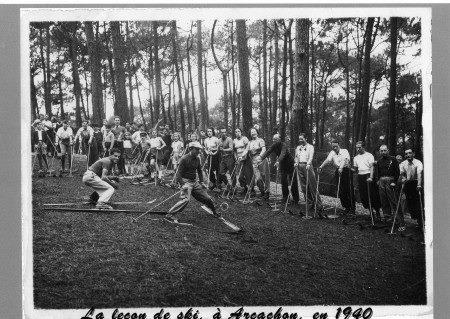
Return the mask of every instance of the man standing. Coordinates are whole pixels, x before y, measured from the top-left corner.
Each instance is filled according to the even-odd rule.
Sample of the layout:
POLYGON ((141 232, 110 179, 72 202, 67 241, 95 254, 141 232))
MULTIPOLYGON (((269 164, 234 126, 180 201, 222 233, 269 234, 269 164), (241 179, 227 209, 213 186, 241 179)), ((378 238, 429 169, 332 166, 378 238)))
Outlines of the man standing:
POLYGON ((164 218, 171 222, 179 222, 174 216, 179 212, 183 211, 190 201, 192 195, 199 202, 204 204, 212 211, 215 216, 220 217, 220 213, 217 214, 213 201, 206 191, 207 187, 203 181, 203 174, 199 157, 199 153, 202 148, 199 142, 191 142, 189 145, 190 152, 182 157, 179 164, 179 168, 175 179, 181 186, 181 200, 174 205, 168 212, 164 218), (197 181, 196 174, 198 174, 198 179, 197 181))
POLYGON ((280 170, 281 175, 282 195, 284 201, 287 201, 289 196, 289 181, 294 178, 291 189, 292 199, 296 204, 299 200, 298 186, 297 177, 294 173, 294 159, 290 153, 286 144, 287 143, 282 142, 279 134, 275 134, 273 137, 273 143, 261 156, 260 162, 262 161, 273 153, 277 155, 277 160, 274 164, 276 168, 280 170))
POLYGON ((314 157, 314 148, 311 144, 307 143, 306 137, 306 133, 300 133, 299 138, 299 145, 296 149, 295 154, 295 167, 296 165, 301 187, 301 188, 305 198, 306 198, 306 187, 308 187, 308 210, 313 211, 317 206, 318 215, 322 218, 323 205, 322 204, 320 194, 316 194, 317 186, 315 175, 313 168, 312 162, 314 157), (316 201, 316 196, 317 198, 317 204, 316 201))
POLYGON ((41 177, 45 176, 45 174, 43 170, 42 160, 43 160, 46 166, 47 170, 47 172, 49 168, 46 155, 47 151, 47 143, 49 143, 48 136, 44 130, 43 124, 44 123, 41 122, 37 123, 37 127, 33 132, 32 138, 33 136, 32 142, 34 146, 35 155, 38 159, 39 168, 38 175, 41 177))
MULTIPOLYGON (((389 155, 387 145, 380 145, 380 158, 376 164, 376 171, 378 178, 378 182, 379 192, 383 214, 384 219, 387 220, 395 213, 396 207, 395 188, 399 175, 399 166, 395 158, 389 155)), ((373 170, 371 174, 370 178, 373 179, 373 175, 375 170, 373 170)))
POLYGON ((358 183, 360 196, 362 204, 365 209, 370 209, 370 207, 374 210, 370 212, 371 216, 376 216, 377 219, 381 219, 380 214, 380 209, 381 205, 377 186, 370 177, 373 173, 374 157, 371 153, 365 151, 365 144, 361 141, 356 142, 356 150, 358 154, 354 157, 353 164, 354 168, 358 171, 358 183), (369 198, 370 200, 370 206, 369 203, 369 198))
POLYGON ((58 129, 55 140, 56 144, 60 146, 61 154, 61 173, 65 172, 65 159, 67 154, 68 162, 69 171, 71 168, 71 161, 73 141, 73 130, 68 126, 68 122, 65 120, 62 122, 63 126, 58 129))
POLYGON ((338 182, 339 193, 338 195, 340 199, 341 204, 344 208, 346 214, 350 213, 354 213, 355 209, 355 203, 354 203, 352 175, 350 168, 350 156, 348 150, 340 148, 338 141, 334 140, 332 143, 332 149, 325 160, 322 164, 318 169, 319 174, 324 166, 329 163, 332 163, 336 168, 335 174, 335 178, 338 182))
POLYGON ((91 203, 96 204, 96 208, 101 209, 113 209, 107 203, 115 191, 113 190, 118 188, 117 177, 113 177, 109 175, 114 164, 118 162, 120 155, 120 151, 114 147, 111 151, 109 156, 100 159, 90 166, 83 176, 82 180, 85 185, 94 189, 94 192, 90 195, 91 203))
POLYGON ((215 132, 212 127, 207 129, 207 138, 205 138, 204 143, 205 151, 209 162, 206 163, 208 171, 208 177, 212 184, 209 189, 212 190, 216 187, 217 180, 216 177, 218 177, 219 161, 219 152, 218 154, 219 146, 219 139, 215 136, 215 132))
POLYGON ((236 184, 236 172, 232 173, 235 169, 235 159, 233 153, 233 140, 229 137, 227 135, 226 129, 221 129, 221 137, 219 145, 219 149, 221 153, 221 159, 219 167, 219 181, 218 179, 219 189, 222 182, 228 187, 228 180, 226 176, 227 170, 230 175, 231 181, 231 185, 234 187, 236 184))
POLYGON ((406 200, 412 219, 416 219, 419 227, 423 230, 423 222, 425 216, 422 216, 423 208, 421 206, 421 202, 419 196, 422 198, 422 204, 423 202, 423 194, 422 189, 423 177, 423 165, 421 161, 414 158, 414 152, 410 149, 405 150, 405 156, 406 160, 401 163, 400 167, 401 181, 404 185, 403 189, 406 196, 406 200))
POLYGON ((120 123, 120 118, 119 116, 115 116, 114 121, 115 125, 114 126, 111 130, 113 132, 114 136, 114 145, 113 147, 118 149, 120 152, 120 156, 117 165, 119 172, 119 174, 124 174, 125 172, 123 153, 124 151, 123 143, 124 135, 126 131, 125 127, 121 126, 120 123))

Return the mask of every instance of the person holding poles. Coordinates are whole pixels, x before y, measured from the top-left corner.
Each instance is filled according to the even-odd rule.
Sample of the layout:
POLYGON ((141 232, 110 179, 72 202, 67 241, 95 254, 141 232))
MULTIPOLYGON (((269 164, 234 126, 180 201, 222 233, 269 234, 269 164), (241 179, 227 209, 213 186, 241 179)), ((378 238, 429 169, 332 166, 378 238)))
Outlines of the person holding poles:
POLYGON ((231 181, 231 185, 233 188, 236 184, 235 172, 235 158, 233 152, 233 140, 227 136, 227 132, 224 127, 221 131, 221 137, 219 141, 219 149, 221 156, 219 167, 219 189, 222 182, 225 184, 227 189, 229 189, 228 179, 226 175, 227 171, 230 175, 231 181))
POLYGON ((33 132, 32 138, 32 143, 34 146, 35 155, 38 159, 39 167, 38 176, 45 177, 45 172, 44 174, 43 168, 42 161, 44 161, 48 172, 49 168, 46 153, 47 155, 47 143, 50 142, 48 136, 44 130, 43 122, 36 122, 37 127, 33 132))
MULTIPOLYGON (((236 138, 233 141, 234 151, 235 157, 238 163, 236 168, 237 172, 237 176, 240 185, 243 189, 242 194, 246 194, 248 190, 248 185, 251 181, 253 176, 252 165, 249 157, 247 156, 248 152, 248 148, 249 142, 248 138, 242 135, 242 130, 239 128, 235 128, 235 134, 236 138)), ((234 194, 235 189, 232 193, 234 194)))
POLYGON ((373 166, 375 161, 373 155, 365 150, 364 142, 358 141, 356 144, 356 150, 358 155, 355 156, 353 160, 353 168, 357 170, 358 178, 357 176, 361 202, 364 208, 369 210, 371 217, 380 220, 380 212, 381 204, 377 185, 373 181, 370 177, 373 173, 373 166))
POLYGON ((82 125, 82 126, 77 132, 75 136, 75 143, 78 139, 79 140, 79 144, 82 148, 82 152, 87 156, 87 166, 91 165, 97 160, 95 157, 96 154, 93 152, 97 151, 93 149, 93 143, 92 143, 94 135, 94 132, 91 127, 88 127, 88 123, 87 120, 83 120, 82 125))
POLYGON ((120 150, 113 148, 111 151, 109 156, 100 159, 90 166, 88 168, 84 174, 82 180, 85 185, 90 187, 95 191, 90 196, 91 203, 96 204, 96 208, 101 209, 112 209, 112 207, 107 204, 114 192, 114 190, 118 188, 118 178, 110 176, 109 175, 114 164, 118 162, 120 155, 120 150))
POLYGON ((271 155, 269 154, 275 153, 277 157, 277 160, 274 165, 280 171, 281 175, 282 196, 284 202, 287 202, 289 197, 289 186, 291 186, 291 192, 293 200, 296 204, 299 200, 298 183, 296 174, 294 174, 294 159, 290 152, 286 143, 282 141, 279 134, 275 134, 273 137, 273 144, 262 154, 260 160, 262 161, 271 155))
POLYGON ((72 165, 71 158, 73 155, 73 146, 74 142, 73 137, 73 130, 69 127, 68 123, 65 119, 63 122, 63 126, 59 128, 56 134, 55 141, 56 145, 59 145, 61 152, 61 173, 65 173, 65 159, 67 154, 68 162, 68 167, 70 171, 72 169, 72 165))
POLYGON ((218 174, 219 164, 219 147, 220 143, 218 138, 215 135, 215 130, 211 127, 207 129, 207 136, 204 140, 204 147, 207 158, 207 163, 206 163, 208 171, 207 173, 209 180, 213 184, 209 188, 209 190, 213 190, 217 185, 218 174))
POLYGON ((355 210, 355 206, 353 192, 353 187, 352 174, 350 168, 350 155, 348 150, 340 148, 338 140, 333 140, 331 144, 332 144, 332 149, 325 160, 318 169, 318 175, 326 164, 331 163, 336 167, 335 178, 339 184, 337 186, 339 190, 338 195, 342 206, 345 210, 345 214, 352 214, 355 210))
POLYGON ((380 157, 376 163, 375 168, 372 172, 370 177, 373 181, 373 175, 376 171, 378 180, 377 182, 379 190, 379 195, 381 202, 381 207, 383 212, 383 216, 386 221, 390 221, 391 216, 395 213, 397 204, 396 201, 395 191, 396 183, 399 177, 399 166, 395 158, 389 155, 387 145, 381 145, 379 151, 380 149, 380 157))
POLYGON ((172 150, 172 163, 174 172, 176 172, 183 153, 184 148, 184 144, 183 143, 180 139, 180 135, 177 131, 174 134, 174 139, 171 146, 172 150))
POLYGON ((185 155, 181 158, 178 171, 176 177, 176 181, 182 186, 181 189, 180 201, 175 204, 168 212, 165 217, 165 219, 171 222, 178 222, 175 216, 182 211, 183 211, 190 201, 191 196, 201 203, 206 205, 213 213, 216 217, 220 217, 220 213, 216 212, 214 204, 207 192, 207 187, 203 180, 203 174, 199 154, 202 147, 199 142, 191 142, 189 145, 189 153, 185 155))
POLYGON ((250 156, 253 167, 253 185, 252 182, 250 186, 251 192, 254 185, 256 184, 261 192, 261 196, 266 199, 269 199, 270 193, 269 189, 270 183, 270 178, 268 170, 269 170, 267 161, 261 161, 261 154, 265 153, 266 149, 264 140, 258 137, 258 132, 255 128, 251 128, 250 131, 251 138, 249 142, 248 152, 250 156))
POLYGON ((314 156, 314 147, 307 142, 306 135, 305 133, 299 133, 299 145, 296 149, 295 154, 295 165, 298 175, 301 188, 308 205, 307 209, 312 212, 312 211, 316 212, 320 218, 324 218, 323 210, 323 206, 320 195, 318 192, 318 187, 312 163, 314 156))
POLYGON ((406 160, 401 163, 400 168, 400 176, 406 198, 406 200, 412 219, 416 219, 419 227, 423 232, 425 216, 423 214, 423 183, 423 166, 422 162, 414 157, 415 155, 411 148, 404 151, 406 160))
POLYGON ((162 138, 159 136, 157 136, 157 130, 156 128, 151 131, 151 137, 148 141, 150 145, 150 151, 149 155, 150 161, 150 168, 154 170, 151 173, 151 179, 155 177, 155 183, 161 184, 161 180, 163 172, 159 167, 160 162, 161 163, 162 154, 160 154, 162 150, 166 145, 162 138))

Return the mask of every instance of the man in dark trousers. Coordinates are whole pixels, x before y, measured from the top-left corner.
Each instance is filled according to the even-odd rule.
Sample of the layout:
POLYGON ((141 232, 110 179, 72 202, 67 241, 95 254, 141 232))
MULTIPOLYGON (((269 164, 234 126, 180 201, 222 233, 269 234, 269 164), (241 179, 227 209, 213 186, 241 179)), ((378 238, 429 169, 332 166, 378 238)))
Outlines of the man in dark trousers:
POLYGON ((32 138, 33 136, 32 142, 34 146, 35 155, 38 159, 39 169, 38 176, 45 176, 43 169, 42 161, 44 161, 48 172, 49 167, 46 155, 47 151, 47 146, 50 142, 48 135, 47 135, 42 122, 37 122, 37 128, 33 131, 32 138))
POLYGON ((181 186, 181 200, 174 205, 168 212, 164 218, 171 222, 179 222, 174 216, 179 212, 183 211, 190 201, 192 195, 199 202, 204 204, 212 211, 215 216, 220 217, 220 213, 216 212, 214 204, 211 198, 207 193, 207 187, 203 180, 203 174, 199 154, 202 147, 199 142, 191 142, 189 145, 189 153, 183 156, 180 161, 178 171, 175 179, 181 186), (196 178, 198 173, 198 179, 196 178))
POLYGON ((400 166, 401 181, 404 186, 404 192, 406 196, 406 200, 409 210, 412 219, 416 219, 419 227, 423 230, 424 215, 422 217, 423 207, 421 207, 420 196, 422 197, 422 205, 423 203, 423 194, 422 189, 423 177, 423 165, 421 161, 414 158, 414 152, 410 149, 405 150, 405 156, 406 160, 401 163, 400 166))
POLYGON ((271 154, 273 153, 277 155, 277 160, 274 165, 280 170, 281 176, 282 192, 283 200, 286 201, 288 200, 289 190, 289 184, 293 176, 294 179, 292 183, 291 191, 293 200, 296 204, 299 200, 298 185, 297 177, 294 173, 294 158, 290 153, 286 144, 287 143, 282 142, 279 134, 275 134, 273 137, 273 143, 261 156, 261 162, 271 154))
POLYGON ((319 174, 325 165, 332 163, 335 168, 335 180, 338 181, 339 196, 341 204, 345 209, 345 214, 354 214, 355 210, 354 194, 353 187, 353 178, 352 173, 350 169, 350 155, 348 150, 340 148, 339 142, 335 140, 331 142, 332 149, 324 161, 317 170, 319 174))
POLYGON ((396 183, 399 177, 399 166, 395 157, 389 155, 387 145, 380 145, 380 157, 375 165, 375 169, 371 172, 370 179, 373 180, 373 175, 375 171, 378 179, 377 183, 379 188, 379 192, 383 214, 385 221, 389 221, 395 212, 397 202, 395 194, 395 189, 396 183))

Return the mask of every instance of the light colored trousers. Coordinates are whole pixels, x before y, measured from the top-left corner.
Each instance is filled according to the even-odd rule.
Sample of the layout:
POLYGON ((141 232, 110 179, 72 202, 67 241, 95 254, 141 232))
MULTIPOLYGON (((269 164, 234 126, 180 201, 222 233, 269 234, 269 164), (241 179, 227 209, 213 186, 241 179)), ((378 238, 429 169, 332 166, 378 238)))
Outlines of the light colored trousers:
POLYGON ((212 200, 205 189, 201 185, 198 181, 193 181, 183 178, 182 179, 183 185, 181 189, 181 193, 180 196, 181 200, 174 205, 168 212, 168 216, 173 216, 178 213, 184 210, 191 200, 191 196, 201 203, 204 204, 213 211, 215 211, 214 205, 212 200))
POLYGON ((114 189, 111 185, 101 179, 98 175, 93 172, 89 170, 88 170, 84 173, 83 178, 83 183, 88 186, 94 189, 99 195, 98 203, 99 202, 108 202, 113 194, 115 190, 114 189))

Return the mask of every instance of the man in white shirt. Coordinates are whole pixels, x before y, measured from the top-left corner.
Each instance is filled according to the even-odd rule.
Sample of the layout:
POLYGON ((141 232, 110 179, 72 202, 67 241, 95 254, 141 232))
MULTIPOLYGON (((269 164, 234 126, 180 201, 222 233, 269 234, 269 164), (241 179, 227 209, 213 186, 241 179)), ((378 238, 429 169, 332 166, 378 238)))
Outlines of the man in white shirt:
POLYGON ((302 191, 306 199, 306 187, 308 187, 308 206, 309 211, 313 211, 317 205, 317 209, 319 212, 319 217, 323 216, 320 212, 324 209, 319 194, 317 194, 317 204, 316 202, 316 194, 317 184, 314 172, 312 163, 314 155, 314 146, 306 142, 306 136, 303 132, 299 136, 299 141, 300 145, 296 149, 295 154, 294 165, 297 169, 300 183, 302 191))
POLYGON ((374 156, 370 152, 365 151, 365 147, 364 142, 358 141, 356 144, 356 150, 358 155, 355 156, 353 160, 353 165, 354 169, 358 171, 358 183, 360 198, 364 208, 369 209, 371 205, 373 211, 369 213, 379 219, 381 219, 380 212, 381 204, 378 189, 376 183, 372 183, 371 174, 373 175, 374 156), (370 198, 370 206, 369 203, 369 196, 370 198))
POLYGON ((353 182, 352 173, 350 169, 350 156, 349 152, 345 149, 341 149, 338 141, 334 140, 332 143, 332 151, 328 155, 328 156, 322 164, 318 169, 319 174, 323 167, 329 163, 332 163, 334 167, 336 167, 335 175, 335 179, 341 183, 338 185, 339 191, 338 197, 339 196, 341 204, 345 209, 346 214, 349 213, 354 213, 355 209, 354 197, 353 192, 353 182))
MULTIPOLYGON (((422 162, 414 158, 414 152, 410 149, 405 150, 405 158, 407 159, 400 164, 400 177, 401 181, 404 185, 404 192, 406 196, 406 201, 412 218, 417 220, 419 226, 422 230, 423 225, 422 220, 423 222, 425 216, 422 216, 423 209, 420 205, 420 201, 419 196, 423 196, 422 187, 423 179, 423 166, 422 162)), ((422 198, 422 204, 423 202, 423 197, 422 198)))
POLYGON ((71 148, 73 144, 73 133, 72 129, 68 126, 68 124, 66 120, 63 121, 63 126, 59 128, 56 134, 55 140, 56 144, 60 146, 61 154, 61 171, 64 172, 65 170, 65 158, 67 154, 68 159, 68 163, 69 169, 70 171, 71 165, 71 157, 72 155, 71 148))

